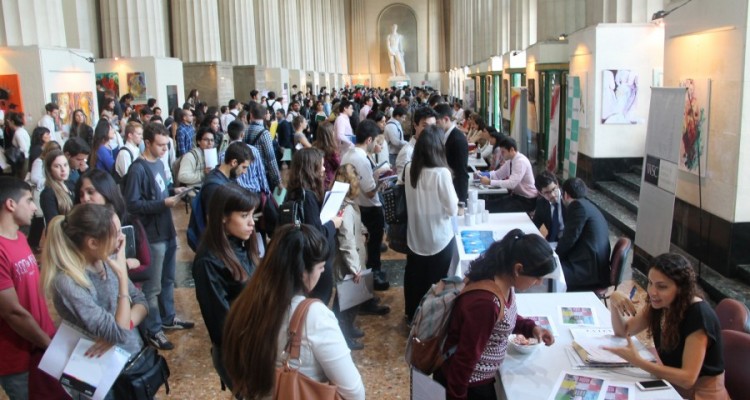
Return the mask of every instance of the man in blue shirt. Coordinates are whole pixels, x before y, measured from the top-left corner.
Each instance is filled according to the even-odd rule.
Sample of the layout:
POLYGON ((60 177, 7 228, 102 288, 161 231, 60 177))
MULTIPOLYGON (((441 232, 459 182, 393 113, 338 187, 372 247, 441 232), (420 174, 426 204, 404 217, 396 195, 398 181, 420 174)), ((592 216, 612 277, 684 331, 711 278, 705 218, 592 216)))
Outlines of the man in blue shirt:
POLYGON ((178 114, 179 122, 176 135, 176 156, 179 157, 190 151, 194 145, 195 129, 193 125, 193 112, 190 110, 183 110, 178 114))

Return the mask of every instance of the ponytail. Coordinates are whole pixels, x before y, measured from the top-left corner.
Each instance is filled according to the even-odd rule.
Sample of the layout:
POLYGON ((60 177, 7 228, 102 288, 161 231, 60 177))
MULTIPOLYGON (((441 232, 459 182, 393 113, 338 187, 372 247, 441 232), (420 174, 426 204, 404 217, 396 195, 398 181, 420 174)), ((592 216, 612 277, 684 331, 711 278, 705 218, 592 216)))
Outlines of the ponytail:
POLYGON ((523 275, 534 277, 541 277, 552 272, 555 267, 554 254, 550 246, 540 235, 532 234, 525 234, 521 229, 514 229, 499 241, 494 242, 480 257, 471 263, 467 277, 472 281, 495 278, 495 276, 512 275, 514 265, 520 263, 523 267, 523 275))

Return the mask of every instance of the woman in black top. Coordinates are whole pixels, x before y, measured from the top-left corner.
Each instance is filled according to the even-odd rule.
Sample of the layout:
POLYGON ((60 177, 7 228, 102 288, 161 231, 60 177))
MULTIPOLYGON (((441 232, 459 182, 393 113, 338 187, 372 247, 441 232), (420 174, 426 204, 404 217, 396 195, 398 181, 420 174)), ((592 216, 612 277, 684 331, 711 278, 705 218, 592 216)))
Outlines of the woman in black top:
POLYGON ((49 153, 45 158, 44 166, 45 174, 45 187, 40 196, 40 206, 44 215, 45 221, 48 225, 52 218, 60 214, 65 215, 70 211, 73 205, 73 194, 74 188, 68 179, 70 171, 68 160, 61 150, 56 150, 49 153))
MULTIPOLYGON (((324 184, 325 170, 322 151, 315 148, 305 148, 294 153, 289 172, 289 181, 287 187, 287 200, 293 200, 302 201, 304 216, 302 223, 312 225, 323 233, 327 240, 330 247, 334 245, 336 231, 341 224, 342 218, 338 215, 324 225, 320 219, 320 211, 322 207, 325 190, 324 184)), ((331 247, 331 256, 326 260, 324 273, 309 296, 318 298, 327 305, 332 295, 333 284, 332 265, 333 246, 331 247)))
POLYGON ((620 348, 606 348, 634 365, 660 378, 670 381, 685 399, 730 399, 724 385, 724 367, 721 329, 718 318, 710 305, 702 299, 693 268, 684 257, 676 254, 667 253, 654 258, 648 272, 648 296, 643 307, 637 311, 629 298, 621 292, 614 292, 610 301, 612 324, 616 335, 628 337, 628 346, 620 348), (629 337, 645 330, 653 337, 656 349, 663 364, 653 363, 641 357, 629 337))
POLYGON ((29 171, 31 170, 33 163, 42 153, 42 149, 45 144, 51 140, 51 135, 49 130, 45 127, 35 127, 32 132, 31 139, 31 144, 29 152, 29 164, 28 162, 29 171))
POLYGON ((259 204, 259 196, 233 183, 219 187, 211 198, 208 209, 208 223, 200 242, 192 268, 193 277, 195 282, 197 300, 212 343, 211 354, 215 368, 223 383, 232 389, 232 384, 223 366, 221 349, 224 321, 232 303, 249 281, 249 279, 259 262, 253 213, 259 204))

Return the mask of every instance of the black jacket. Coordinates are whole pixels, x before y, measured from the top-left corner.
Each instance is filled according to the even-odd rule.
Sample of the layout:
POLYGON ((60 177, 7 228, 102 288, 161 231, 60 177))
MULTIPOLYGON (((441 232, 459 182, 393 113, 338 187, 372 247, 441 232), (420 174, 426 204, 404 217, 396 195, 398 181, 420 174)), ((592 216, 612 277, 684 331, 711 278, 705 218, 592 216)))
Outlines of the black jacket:
POLYGON ((150 244, 169 240, 177 237, 170 208, 164 203, 165 195, 156 189, 157 184, 154 180, 155 178, 145 163, 150 162, 138 157, 132 164, 125 180, 125 187, 123 191, 129 213, 141 223, 146 231, 150 244))
POLYGON ((446 158, 447 162, 453 173, 453 183, 459 202, 466 202, 468 197, 468 191, 469 177, 467 172, 468 164, 468 143, 466 137, 461 131, 454 127, 451 131, 445 143, 446 158))
MULTIPOLYGON (((231 272, 220 259, 206 249, 205 246, 200 246, 193 262, 192 271, 198 303, 212 343, 221 345, 222 341, 223 325, 231 304, 239 295, 249 280, 242 282, 236 281, 232 276, 231 272)), ((247 252, 238 239, 231 238, 229 242, 236 257, 249 276, 254 272, 255 267, 248 256, 247 252)))
MULTIPOLYGON (((546 238, 548 242, 557 242, 559 238, 551 238, 549 235, 552 224, 552 211, 550 202, 541 195, 536 200, 536 204, 533 221, 536 227, 539 228, 544 225, 548 232, 546 238)), ((563 215, 565 215, 565 206, 560 198, 559 203, 562 208, 563 215)))
POLYGON ((609 286, 609 267, 610 249, 608 225, 604 217, 595 205, 586 198, 575 200, 568 205, 564 217, 565 225, 562 236, 556 248, 562 264, 569 291, 586 290, 596 287, 609 286))

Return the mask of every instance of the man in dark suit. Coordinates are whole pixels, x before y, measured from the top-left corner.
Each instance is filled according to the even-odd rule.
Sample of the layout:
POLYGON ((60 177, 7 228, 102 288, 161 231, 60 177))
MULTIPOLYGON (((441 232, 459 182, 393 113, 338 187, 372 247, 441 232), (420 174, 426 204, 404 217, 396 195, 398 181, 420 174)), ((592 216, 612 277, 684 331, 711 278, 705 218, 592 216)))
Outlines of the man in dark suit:
POLYGON ((453 183, 459 202, 466 202, 468 197, 468 192, 469 176, 467 172, 468 164, 468 143, 466 137, 463 132, 456 128, 452 120, 452 110, 449 104, 441 103, 436 105, 434 109, 437 115, 437 120, 436 125, 443 129, 445 133, 443 140, 445 147, 447 163, 453 172, 453 183))
POLYGON ((554 174, 546 170, 544 170, 535 177, 535 185, 540 195, 536 200, 536 206, 534 214, 533 221, 537 228, 544 226, 546 231, 545 236, 548 242, 558 242, 564 230, 564 220, 563 215, 565 208, 562 201, 562 197, 557 178, 554 174))
POLYGON ((587 190, 585 183, 580 178, 571 178, 562 183, 563 201, 566 207, 563 233, 555 250, 559 256, 569 291, 586 291, 609 285, 609 269, 610 246, 608 234, 608 225, 604 217, 594 204, 586 198, 587 190))

